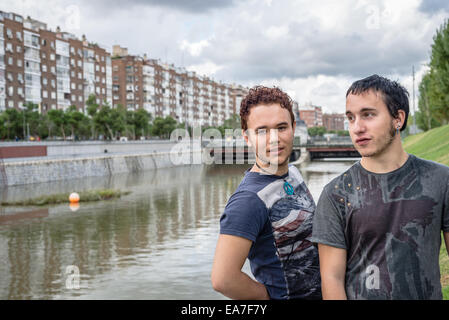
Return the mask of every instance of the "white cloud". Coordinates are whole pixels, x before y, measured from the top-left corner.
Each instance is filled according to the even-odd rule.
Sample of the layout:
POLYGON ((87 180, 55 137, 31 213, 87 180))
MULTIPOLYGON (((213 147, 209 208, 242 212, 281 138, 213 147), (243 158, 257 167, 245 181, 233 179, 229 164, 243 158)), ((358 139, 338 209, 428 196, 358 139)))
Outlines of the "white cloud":
POLYGON ((180 46, 181 51, 182 50, 186 50, 193 56, 199 56, 204 48, 210 45, 208 41, 206 40, 202 40, 198 42, 196 42, 190 43, 189 41, 185 40, 183 40, 180 46))
POLYGON ((283 37, 287 35, 289 30, 288 26, 284 25, 280 26, 271 26, 264 31, 265 36, 266 36, 271 39, 277 39, 281 37, 283 37))
POLYGON ((223 68, 223 66, 216 65, 215 63, 208 61, 206 62, 201 64, 193 65, 188 66, 186 69, 190 71, 194 71, 198 74, 201 75, 205 75, 209 77, 210 77, 216 74, 219 70, 223 68))

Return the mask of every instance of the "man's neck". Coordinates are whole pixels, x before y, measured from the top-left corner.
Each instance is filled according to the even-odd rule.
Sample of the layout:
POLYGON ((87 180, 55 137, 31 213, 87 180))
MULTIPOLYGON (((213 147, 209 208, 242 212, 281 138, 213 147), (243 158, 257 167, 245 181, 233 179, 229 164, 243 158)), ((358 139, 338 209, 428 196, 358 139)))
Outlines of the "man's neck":
POLYGON ((377 173, 388 173, 398 169, 404 165, 408 158, 408 154, 404 150, 400 141, 395 141, 390 147, 381 154, 375 156, 369 157, 362 157, 361 162, 362 167, 370 172, 377 173))
POLYGON ((284 175, 288 173, 288 161, 284 164, 281 165, 267 164, 263 162, 256 158, 256 162, 253 166, 250 171, 253 172, 257 172, 265 174, 269 174, 273 175, 280 176, 284 175))

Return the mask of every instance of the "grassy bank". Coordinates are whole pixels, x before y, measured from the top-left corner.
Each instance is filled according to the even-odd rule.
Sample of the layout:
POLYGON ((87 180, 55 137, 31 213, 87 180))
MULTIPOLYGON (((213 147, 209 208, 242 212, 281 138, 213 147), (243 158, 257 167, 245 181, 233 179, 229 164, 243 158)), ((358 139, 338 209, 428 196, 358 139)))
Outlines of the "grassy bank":
POLYGON ((449 125, 448 125, 430 130, 426 132, 411 136, 406 137, 404 140, 404 147, 406 151, 419 157, 426 159, 435 161, 449 166, 449 125))
MULTIPOLYGON (((64 194, 59 194, 44 196, 36 198, 24 200, 13 202, 1 202, 0 205, 3 206, 41 206, 54 204, 67 203, 69 202, 69 193, 62 193, 64 194)), ((119 190, 105 189, 103 190, 96 190, 81 192, 79 194, 80 198, 79 202, 83 202, 98 201, 112 199, 122 197, 120 196, 128 194, 131 192, 123 192, 119 190)))
MULTIPOLYGON (((449 125, 448 125, 430 130, 426 132, 411 136, 406 137, 404 140, 404 147, 407 152, 422 158, 435 161, 449 166, 449 125)), ((449 300, 449 261, 448 254, 444 245, 444 241, 443 239, 440 254, 441 281, 443 288, 443 295, 445 300, 449 300)))

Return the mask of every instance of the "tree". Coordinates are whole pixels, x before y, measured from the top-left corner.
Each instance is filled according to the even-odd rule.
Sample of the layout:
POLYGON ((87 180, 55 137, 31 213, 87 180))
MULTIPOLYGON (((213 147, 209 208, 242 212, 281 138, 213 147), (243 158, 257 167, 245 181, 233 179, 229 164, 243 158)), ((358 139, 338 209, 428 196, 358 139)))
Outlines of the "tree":
POLYGON ((156 136, 168 138, 169 137, 171 132, 176 129, 177 124, 176 120, 169 116, 165 117, 167 118, 157 117, 156 117, 153 123, 152 130, 152 134, 156 136))
POLYGON ((419 93, 420 93, 418 101, 418 110, 416 113, 416 123, 420 129, 426 131, 441 125, 441 123, 436 116, 437 112, 434 107, 436 106, 430 102, 435 98, 434 88, 435 84, 432 78, 432 74, 430 72, 424 75, 419 86, 419 93))
POLYGON ((83 113, 78 111, 76 106, 72 105, 66 110, 65 114, 67 121, 69 128, 70 126, 72 136, 75 140, 78 137, 82 136, 86 136, 88 131, 89 131, 89 120, 83 113))
POLYGON ((322 126, 316 126, 318 127, 314 127, 308 128, 308 134, 311 136, 323 136, 326 132, 326 128, 322 126))
POLYGON ((40 116, 38 111, 38 105, 30 102, 26 104, 25 103, 24 108, 25 124, 27 132, 29 128, 29 134, 32 135, 38 135, 38 131, 40 119, 40 116))
POLYGON ((23 132, 24 126, 23 128, 24 112, 20 112, 16 109, 12 108, 10 109, 6 109, 3 113, 3 118, 2 122, 4 123, 4 127, 6 132, 6 138, 8 139, 12 139, 16 137, 20 137, 24 138, 23 134, 24 130, 23 132))
POLYGON ((62 134, 64 140, 66 140, 65 126, 68 124, 68 119, 63 110, 53 109, 49 110, 47 114, 48 114, 49 120, 53 123, 55 127, 59 129, 61 134, 62 134))
POLYGON ((149 132, 149 125, 152 117, 151 116, 145 109, 138 109, 134 114, 134 121, 135 131, 137 135, 146 136, 149 132))
POLYGON ((433 39, 433 43, 431 49, 430 70, 423 78, 419 86, 419 112, 416 119, 419 127, 422 129, 427 130, 435 126, 443 125, 449 123, 449 33, 449 20, 446 20, 443 24, 437 31, 433 39))

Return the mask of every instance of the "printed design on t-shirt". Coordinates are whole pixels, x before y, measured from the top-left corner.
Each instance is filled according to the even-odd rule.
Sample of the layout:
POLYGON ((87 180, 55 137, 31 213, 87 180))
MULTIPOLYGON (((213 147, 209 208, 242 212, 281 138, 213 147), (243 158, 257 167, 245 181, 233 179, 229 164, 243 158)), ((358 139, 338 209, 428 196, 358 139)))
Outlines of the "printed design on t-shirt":
POLYGON ((282 263, 289 296, 300 298, 318 297, 320 295, 319 288, 320 279, 319 274, 318 252, 309 240, 312 233, 313 214, 315 209, 315 204, 311 195, 298 171, 292 174, 291 170, 298 170, 295 168, 290 170, 289 175, 291 179, 289 182, 294 186, 294 195, 287 195, 283 189, 283 180, 277 181, 272 183, 258 193, 259 196, 266 205, 269 210, 269 217, 271 224, 276 248, 279 259, 282 263))
POLYGON ((435 290, 431 281, 422 272, 419 243, 423 243, 426 229, 432 222, 434 209, 436 202, 432 199, 422 195, 422 186, 416 172, 412 169, 393 179, 385 179, 365 172, 361 170, 351 170, 341 176, 331 188, 332 192, 331 196, 336 206, 343 210, 346 226, 346 234, 348 246, 348 256, 346 288, 348 296, 355 299, 361 298, 376 299, 393 299, 397 297, 413 299, 427 299, 435 290))

